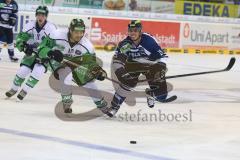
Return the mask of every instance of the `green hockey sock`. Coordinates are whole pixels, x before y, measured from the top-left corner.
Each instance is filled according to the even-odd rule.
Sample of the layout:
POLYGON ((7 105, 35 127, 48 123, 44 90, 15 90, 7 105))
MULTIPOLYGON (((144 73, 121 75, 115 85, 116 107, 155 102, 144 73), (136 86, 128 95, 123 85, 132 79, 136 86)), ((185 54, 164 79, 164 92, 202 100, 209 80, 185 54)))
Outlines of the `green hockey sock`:
POLYGON ((37 84, 39 80, 31 76, 30 76, 27 81, 26 85, 30 87, 31 88, 32 88, 37 84))
POLYGON ((16 75, 14 79, 14 85, 19 86, 21 86, 25 79, 26 78, 22 78, 17 75, 16 75))

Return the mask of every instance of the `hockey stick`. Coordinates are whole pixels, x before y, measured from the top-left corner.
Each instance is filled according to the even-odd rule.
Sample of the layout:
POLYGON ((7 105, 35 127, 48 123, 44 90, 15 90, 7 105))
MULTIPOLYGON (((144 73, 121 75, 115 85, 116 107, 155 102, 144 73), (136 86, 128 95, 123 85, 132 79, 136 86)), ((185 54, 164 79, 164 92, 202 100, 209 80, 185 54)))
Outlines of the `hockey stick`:
MULTIPOLYGON (((232 68, 235 63, 236 60, 235 57, 232 57, 229 62, 228 66, 224 69, 211 71, 201 72, 192 73, 186 74, 176 75, 170 76, 166 76, 165 79, 179 78, 182 77, 194 76, 198 75, 209 74, 215 73, 228 71, 232 68)), ((63 62, 70 64, 74 66, 78 67, 79 65, 75 63, 65 59, 63 59, 63 62)), ((123 85, 122 83, 118 81, 108 77, 104 77, 107 79, 111 81, 120 85, 120 84, 123 85)), ((141 82, 150 81, 146 79, 145 79, 144 80, 140 80, 137 82, 141 82)), ((157 80, 159 79, 154 79, 157 80)))
MULTIPOLYGON (((165 79, 170 79, 175 78, 186 77, 199 75, 208 74, 223 72, 228 71, 232 68, 235 63, 236 59, 235 57, 232 57, 229 62, 227 67, 224 69, 217 70, 211 71, 199 72, 186 74, 174 75, 170 76, 166 76, 165 79)), ((63 59, 63 63, 64 62, 73 66, 78 67, 79 67, 79 65, 73 62, 66 59, 63 59)), ((111 78, 107 77, 104 77, 107 79, 113 82, 118 84, 122 84, 122 83, 111 78)), ((146 79, 145 79, 144 80, 140 80, 137 82, 141 82, 150 81, 146 79)), ((35 53, 37 54, 36 51, 35 53)), ((157 80, 159 79, 154 79, 157 80)))
POLYGON ((194 73, 184 74, 179 75, 167 76, 164 78, 169 79, 176 78, 185 77, 198 75, 209 74, 215 73, 228 71, 232 68, 235 63, 236 59, 235 57, 232 57, 229 62, 228 66, 224 69, 211 71, 201 72, 194 73))
MULTIPOLYGON (((229 62, 227 67, 224 69, 211 71, 201 72, 192 73, 186 74, 174 75, 170 76, 166 76, 165 79, 179 78, 182 77, 194 76, 198 75, 209 74, 215 73, 228 71, 232 68, 235 63, 236 60, 235 57, 232 57, 229 62)), ((115 83, 121 84, 121 83, 115 80, 108 77, 105 78, 107 79, 114 82, 115 83)), ((143 80, 138 80, 138 82, 152 81, 150 80, 145 79, 143 80)), ((159 78, 155 79, 152 80, 156 81, 154 80, 159 80, 159 78)))
MULTIPOLYGON (((186 74, 174 75, 170 76, 166 76, 165 79, 170 79, 175 78, 186 77, 199 75, 208 74, 223 72, 228 71, 232 68, 235 63, 236 59, 235 57, 232 57, 229 62, 227 67, 224 69, 217 70, 211 71, 199 72, 186 74)), ((73 66, 78 67, 79 67, 79 65, 73 62, 66 59, 63 59, 63 63, 64 62, 73 66)), ((106 76, 105 78, 111 81, 120 85, 120 84, 123 85, 122 83, 118 81, 113 79, 106 76)), ((141 82, 150 81, 146 79, 145 79, 144 80, 140 80, 137 82, 141 82)), ((156 80, 160 80, 158 79, 153 79, 154 81, 156 80)))

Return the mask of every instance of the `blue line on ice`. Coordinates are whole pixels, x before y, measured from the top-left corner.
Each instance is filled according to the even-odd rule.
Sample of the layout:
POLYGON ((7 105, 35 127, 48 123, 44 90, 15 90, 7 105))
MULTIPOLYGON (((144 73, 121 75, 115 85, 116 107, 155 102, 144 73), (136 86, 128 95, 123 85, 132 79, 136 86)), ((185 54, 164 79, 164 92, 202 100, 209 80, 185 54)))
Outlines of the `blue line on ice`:
POLYGON ((3 128, 0 128, 0 133, 10 134, 12 135, 24 137, 41 140, 46 141, 55 142, 64 144, 69 145, 86 148, 94 150, 108 152, 112 153, 125 155, 143 159, 156 160, 174 160, 169 158, 154 155, 143 153, 133 151, 129 150, 116 148, 93 144, 87 143, 82 142, 78 141, 69 140, 61 138, 43 135, 32 133, 15 130, 3 128))

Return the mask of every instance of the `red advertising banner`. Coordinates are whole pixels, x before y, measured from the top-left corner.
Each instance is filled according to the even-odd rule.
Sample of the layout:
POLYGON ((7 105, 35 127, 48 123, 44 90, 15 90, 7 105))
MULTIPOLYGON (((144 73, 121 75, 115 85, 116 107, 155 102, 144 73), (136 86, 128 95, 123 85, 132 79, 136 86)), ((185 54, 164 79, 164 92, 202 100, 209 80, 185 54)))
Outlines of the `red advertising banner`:
MULTIPOLYGON (((109 43, 113 43, 118 44, 118 42, 124 39, 127 35, 127 26, 129 22, 129 20, 116 19, 98 18, 92 18, 92 25, 91 27, 90 38, 94 45, 99 46, 103 46, 109 43)), ((162 48, 179 48, 179 39, 180 27, 180 23, 172 22, 158 22, 146 21, 142 21, 143 27, 143 32, 145 32, 149 33, 154 36, 162 48)))

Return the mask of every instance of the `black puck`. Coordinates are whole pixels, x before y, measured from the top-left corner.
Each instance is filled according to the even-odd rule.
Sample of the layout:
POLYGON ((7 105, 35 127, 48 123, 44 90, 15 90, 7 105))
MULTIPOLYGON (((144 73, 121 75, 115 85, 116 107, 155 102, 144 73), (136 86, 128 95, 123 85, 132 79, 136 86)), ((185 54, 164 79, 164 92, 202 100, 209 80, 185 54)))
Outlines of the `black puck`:
POLYGON ((131 139, 130 144, 136 144, 137 142, 132 140, 131 139))

